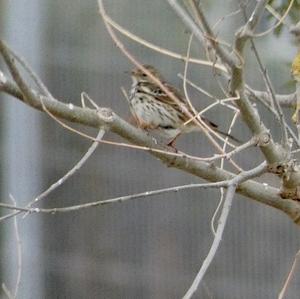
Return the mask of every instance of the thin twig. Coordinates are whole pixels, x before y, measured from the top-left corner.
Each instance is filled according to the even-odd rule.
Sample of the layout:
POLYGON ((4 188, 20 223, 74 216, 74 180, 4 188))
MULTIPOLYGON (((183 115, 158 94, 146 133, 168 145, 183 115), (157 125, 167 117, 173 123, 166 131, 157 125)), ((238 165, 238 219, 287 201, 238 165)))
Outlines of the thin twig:
MULTIPOLYGON (((272 106, 267 98, 268 96, 266 92, 252 90, 251 88, 247 87, 247 91, 249 94, 253 99, 258 101, 273 114, 276 119, 276 120, 280 121, 279 116, 275 109, 272 106)), ((287 100, 289 102, 293 101, 291 99, 294 94, 290 95, 276 95, 276 100, 279 104, 279 105, 283 107, 287 106, 286 104, 287 100)), ((286 123, 285 124, 286 128, 291 137, 292 137, 294 142, 296 143, 297 147, 300 147, 300 142, 298 138, 291 127, 286 123)))
MULTIPOLYGON (((80 169, 89 158, 96 149, 100 141, 104 134, 104 130, 100 129, 97 136, 95 140, 81 159, 67 172, 64 176, 60 178, 43 192, 40 194, 34 199, 25 206, 30 209, 33 205, 34 204, 38 202, 47 196, 57 188, 60 186, 80 169)), ((17 215, 25 211, 18 211, 7 215, 0 217, 0 222, 17 215)), ((24 216, 24 218, 27 214, 27 212, 24 216)))
POLYGON ((183 88, 186 101, 188 105, 192 112, 193 112, 194 116, 197 115, 198 112, 197 112, 192 103, 188 94, 186 82, 187 72, 188 70, 189 60, 191 48, 193 38, 193 34, 191 34, 189 39, 187 48, 186 55, 187 59, 185 61, 184 67, 183 84, 183 88))
POLYGON ((190 299, 197 290, 199 285, 201 282, 206 272, 214 258, 217 250, 219 247, 228 217, 231 207, 236 188, 236 185, 229 185, 225 198, 221 215, 220 215, 218 227, 215 235, 214 240, 209 252, 202 265, 202 266, 189 289, 183 297, 183 299, 190 299))
POLYGON ((225 15, 221 16, 219 20, 217 20, 215 24, 212 27, 213 31, 214 30, 223 22, 224 22, 225 19, 230 18, 237 15, 241 12, 241 9, 237 9, 237 10, 231 12, 225 15))
POLYGON ((77 211, 83 209, 99 206, 115 203, 122 202, 139 198, 144 198, 166 193, 171 192, 178 192, 184 190, 198 188, 214 188, 227 187, 229 181, 221 181, 221 182, 198 184, 193 184, 183 185, 172 187, 155 190, 142 192, 140 193, 117 197, 109 199, 86 203, 85 204, 69 206, 60 208, 34 208, 20 207, 4 203, 0 203, 0 207, 8 209, 22 212, 33 213, 51 213, 49 214, 77 211))
MULTIPOLYGON (((17 276, 16 281, 14 294, 14 298, 17 298, 18 292, 20 286, 22 274, 22 243, 20 237, 18 224, 17 217, 14 217, 14 227, 16 239, 17 257, 17 276)), ((10 193, 10 198, 14 205, 14 206, 18 205, 16 203, 16 201, 12 195, 10 193)))
MULTIPOLYGON (((5 45, 6 48, 10 53, 20 64, 27 72, 29 75, 33 80, 42 93, 50 99, 55 101, 54 97, 52 95, 47 88, 40 79, 35 73, 26 61, 21 56, 17 54, 6 44, 5 45)), ((28 89, 27 89, 28 91, 30 90, 28 89)))
MULTIPOLYGON (((157 52, 168 56, 174 58, 184 61, 188 58, 187 57, 177 53, 161 47, 154 45, 154 44, 147 41, 127 30, 111 18, 110 16, 106 15, 106 21, 114 28, 125 36, 138 43, 152 50, 157 51, 157 52)), ((188 59, 190 63, 198 64, 211 67, 212 66, 224 72, 227 72, 226 68, 222 65, 220 64, 216 64, 209 61, 193 58, 191 57, 188 59)))
POLYGON ((114 198, 110 199, 97 201, 79 205, 75 205, 66 207, 58 208, 36 208, 16 207, 13 205, 6 204, 4 203, 0 203, 0 207, 13 210, 32 213, 61 213, 75 211, 87 208, 109 204, 118 202, 122 202, 138 198, 143 197, 143 198, 160 194, 168 192, 176 192, 189 189, 196 188, 212 188, 229 187, 233 182, 237 186, 241 183, 247 180, 257 176, 267 170, 266 162, 262 164, 254 169, 249 171, 245 171, 239 174, 233 178, 228 180, 211 183, 197 184, 191 184, 172 187, 150 191, 124 196, 114 198))
POLYGON ((100 111, 101 108, 97 104, 88 94, 89 93, 83 92, 81 92, 81 99, 82 107, 84 108, 86 107, 85 100, 86 98, 89 101, 96 110, 96 111, 100 111))
MULTIPOLYGON (((215 102, 201 110, 200 115, 207 111, 216 105, 221 105, 226 107, 236 112, 238 109, 234 106, 226 103, 229 102, 233 102, 238 100, 241 98, 238 96, 234 97, 230 97, 219 99, 217 98, 213 95, 196 84, 190 80, 186 78, 185 80, 188 85, 189 85, 198 91, 202 93, 208 97, 214 100, 215 102)), ((180 77, 183 81, 184 77, 183 75, 179 73, 178 75, 179 79, 180 77)))
POLYGON ((292 277, 296 270, 296 268, 300 258, 300 250, 296 253, 295 258, 290 271, 282 289, 281 290, 279 294, 278 299, 283 299, 287 291, 289 285, 292 279, 292 277))
POLYGON ((222 186, 220 189, 220 197, 217 206, 214 211, 213 215, 210 221, 210 227, 212 232, 215 238, 216 234, 216 227, 215 227, 218 223, 219 218, 217 219, 218 214, 223 204, 224 200, 224 196, 225 194, 224 189, 222 186))
MULTIPOLYGON (((280 125, 282 131, 282 135, 284 147, 285 149, 289 149, 288 135, 287 132, 287 126, 283 112, 276 98, 275 92, 268 74, 267 70, 264 66, 262 62, 259 54, 255 44, 252 37, 251 39, 250 37, 250 43, 261 72, 266 86, 271 99, 272 99, 273 106, 275 109, 279 119, 280 125)), ((247 20, 247 18, 245 10, 241 6, 245 20, 247 20)))
MULTIPOLYGON (((224 197, 224 188, 220 188, 220 199, 212 217, 211 222, 211 228, 214 235, 216 234, 215 223, 217 215, 223 203, 224 197)), ((228 134, 232 133, 231 132, 231 130, 236 120, 239 113, 237 110, 236 112, 229 127, 228 134)), ((241 145, 239 150, 242 150, 248 147, 249 145, 246 145, 246 143, 242 145, 241 145)), ((220 168, 223 169, 225 160, 226 159, 222 158, 220 168)), ((226 143, 224 143, 223 148, 224 151, 226 151, 226 143)), ((251 143, 254 142, 254 138, 253 137, 251 141, 250 146, 252 146, 252 144, 251 143)))
POLYGON ((265 31, 260 33, 253 34, 253 37, 262 37, 268 34, 278 27, 280 24, 284 23, 285 18, 288 16, 289 12, 293 5, 294 1, 295 0, 291 0, 288 7, 283 15, 276 24, 265 31))
POLYGON ((88 149, 87 151, 77 163, 63 176, 54 183, 47 189, 39 195, 32 201, 28 204, 28 207, 32 207, 33 204, 35 204, 47 196, 57 188, 60 186, 72 176, 79 170, 82 168, 82 167, 95 151, 99 144, 99 142, 103 137, 105 133, 104 129, 100 129, 95 139, 95 140, 88 149))
MULTIPOLYGON (((186 125, 195 119, 197 119, 200 123, 204 132, 209 140, 217 147, 219 147, 219 146, 207 131, 208 131, 224 142, 226 142, 226 140, 217 132, 213 130, 199 117, 203 112, 204 111, 198 112, 197 112, 192 103, 189 97, 187 90, 187 73, 189 60, 191 45, 193 37, 193 34, 191 34, 188 44, 188 46, 186 56, 187 58, 185 62, 184 72, 183 79, 183 88, 186 100, 190 109, 191 109, 194 115, 194 116, 187 121, 186 121, 184 125, 186 125)), ((233 161, 235 167, 240 171, 241 170, 237 164, 233 161)), ((229 145, 235 148, 235 146, 230 143, 229 144, 229 145)))
MULTIPOLYGON (((234 126, 238 116, 239 116, 239 111, 237 111, 234 115, 228 129, 227 134, 230 135, 233 127, 234 126)), ((229 154, 227 154, 226 157, 222 158, 221 163, 221 167, 223 170, 224 158, 229 159, 231 158, 231 155, 229 154)), ((228 144, 228 140, 229 136, 228 138, 227 136, 226 141, 223 146, 223 151, 226 152, 226 147, 228 144)), ((243 146, 243 148, 241 144, 239 151, 244 150, 244 149, 249 147, 249 145, 242 144, 245 146, 243 146)), ((242 172, 242 169, 241 170, 242 172)))
MULTIPOLYGON (((232 58, 229 53, 219 46, 220 45, 216 39, 205 18, 203 14, 201 16, 201 12, 202 11, 198 10, 198 14, 202 26, 201 30, 199 27, 184 9, 180 5, 176 0, 167 0, 167 1, 176 13, 184 23, 192 32, 199 41, 203 43, 203 35, 201 31, 202 29, 205 33, 205 36, 210 42, 215 50, 218 56, 221 57, 222 62, 224 62, 231 67, 235 66, 236 62, 232 58)), ((192 1, 189 2, 193 5, 195 3, 192 1)))
MULTIPOLYGON (((296 92, 294 92, 290 94, 276 94, 276 96, 278 103, 282 106, 280 107, 293 108, 296 106, 296 92)), ((247 85, 245 85, 246 89, 246 92, 249 93, 257 98, 258 98, 270 104, 271 102, 269 98, 269 96, 267 92, 258 90, 254 90, 254 89, 247 85)))
POLYGON ((15 299, 13 295, 10 291, 5 284, 6 283, 2 283, 2 289, 4 293, 7 297, 9 299, 15 299))
MULTIPOLYGON (((188 48, 186 56, 187 56, 187 60, 185 62, 184 73, 182 77, 181 77, 183 81, 183 88, 185 96, 185 97, 190 108, 193 112, 194 114, 193 118, 191 118, 184 124, 187 124, 192 121, 192 120, 197 118, 200 122, 201 120, 201 125, 206 128, 209 132, 213 134, 219 139, 225 143, 225 139, 217 132, 213 130, 204 122, 198 117, 201 115, 206 111, 210 109, 206 107, 205 109, 198 112, 197 111, 194 107, 189 97, 187 90, 187 74, 189 59, 191 45, 192 39, 192 34, 188 44, 188 48)), ((235 147, 234 145, 230 144, 230 146, 235 147)), ((212 142, 214 141, 210 139, 211 143, 212 142)))
POLYGON ((283 18, 271 5, 267 4, 266 7, 267 10, 278 20, 282 22, 282 24, 283 24, 288 27, 288 28, 290 31, 292 26, 287 22, 286 18, 283 18))
MULTIPOLYGON (((194 116, 184 123, 185 126, 196 118, 199 122, 202 130, 206 136, 215 147, 218 148, 219 146, 210 134, 210 133, 217 137, 219 139, 224 142, 226 142, 226 140, 217 132, 212 129, 199 117, 202 113, 198 113, 196 109, 194 107, 192 103, 188 94, 186 80, 187 73, 190 53, 191 45, 193 37, 192 33, 191 35, 188 44, 186 56, 187 58, 185 62, 183 80, 183 88, 186 101, 194 116)), ((240 171, 241 170, 237 164, 233 161, 235 167, 240 171)), ((230 145, 234 148, 236 147, 230 143, 230 145)))

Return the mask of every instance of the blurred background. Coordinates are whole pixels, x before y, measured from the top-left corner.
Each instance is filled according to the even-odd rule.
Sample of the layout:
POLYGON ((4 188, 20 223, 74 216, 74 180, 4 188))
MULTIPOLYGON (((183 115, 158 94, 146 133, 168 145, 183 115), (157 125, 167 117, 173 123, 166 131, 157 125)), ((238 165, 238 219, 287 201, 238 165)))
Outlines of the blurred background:
MULTIPOLYGON (((181 298, 190 285, 208 252, 213 239, 210 222, 220 196, 219 191, 195 189, 69 213, 52 215, 36 214, 18 218, 23 252, 22 278, 18 298, 181 298)), ((101 106, 110 107, 122 117, 129 118, 128 106, 119 87, 130 88, 131 80, 126 72, 133 67, 113 44, 104 27, 95 0, 8 1, 0 0, 0 32, 15 51, 26 59, 56 98, 80 106, 80 93, 85 91, 101 106)), ((276 298, 300 245, 298 227, 283 213, 236 195, 221 246, 198 291, 194 298, 276 298)), ((0 187, 1 201, 10 203, 9 194, 14 196, 19 206, 24 206, 69 170, 82 156, 90 146, 90 142, 64 129, 47 116, 4 94, 0 94, 0 187)), ((202 182, 200 179, 163 165, 153 157, 142 151, 100 144, 97 150, 79 172, 40 203, 40 207, 60 207, 78 204, 177 185, 202 182)), ((108 13, 125 28, 153 43, 182 54, 186 53, 189 34, 166 1, 118 0, 103 1, 108 13)), ((257 40, 257 46, 277 93, 288 93, 294 90, 289 71, 296 49, 287 30, 278 37, 271 34, 257 40)), ((0 282, 12 290, 16 280, 17 258, 13 219, 1 222, 0 282)), ((159 67, 169 82, 182 89, 182 83, 176 74, 183 73, 184 63, 162 55, 122 37, 127 47, 140 61, 159 67)), ((217 97, 224 98, 210 69, 204 66, 190 65, 188 77, 217 97)), ((178 148, 194 155, 207 156, 213 153, 205 137, 198 134, 191 134, 178 139, 178 148)), ((238 1, 207 1, 202 4, 212 25, 239 7, 238 1)), ((234 30, 243 24, 243 15, 237 14, 221 21, 215 30, 224 41, 232 42, 234 30)), ((252 52, 248 50, 246 82, 256 89, 264 89, 263 82, 252 52)), ((227 108, 218 107, 205 114, 212 120, 220 124, 222 129, 227 130, 233 115, 227 108)), ((258 165, 263 159, 258 150, 251 149, 235 158, 246 169, 258 165)), ((195 105, 199 110, 211 103, 210 99, 188 88, 195 105)), ((277 125, 262 107, 258 106, 264 121, 278 140, 280 138, 277 125)), ((246 141, 251 135, 239 119, 232 134, 246 141)), ((299 272, 290 284, 287 298, 299 298, 299 272)), ((205 58, 204 49, 195 41, 192 46, 192 57, 205 58)), ((263 19, 258 31, 266 30, 273 23, 263 19)), ((108 132, 106 139, 124 142, 120 137, 108 132)), ((96 135, 96 130, 73 126, 96 135)), ((275 185, 267 176, 259 179, 275 185)), ((250 1, 250 11, 256 1, 250 1)), ((1 70, 6 71, 2 60, 1 70)))

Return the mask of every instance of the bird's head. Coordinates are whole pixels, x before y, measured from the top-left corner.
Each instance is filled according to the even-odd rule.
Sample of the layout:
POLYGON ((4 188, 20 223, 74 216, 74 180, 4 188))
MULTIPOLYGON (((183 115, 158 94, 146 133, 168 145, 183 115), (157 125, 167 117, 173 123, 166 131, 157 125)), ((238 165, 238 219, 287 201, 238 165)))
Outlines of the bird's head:
MULTIPOLYGON (((138 82, 151 82, 153 81, 144 71, 139 68, 134 68, 131 72, 132 79, 138 82)), ((153 66, 149 65, 143 65, 143 67, 153 75, 153 76, 162 81, 162 78, 160 74, 153 66)))

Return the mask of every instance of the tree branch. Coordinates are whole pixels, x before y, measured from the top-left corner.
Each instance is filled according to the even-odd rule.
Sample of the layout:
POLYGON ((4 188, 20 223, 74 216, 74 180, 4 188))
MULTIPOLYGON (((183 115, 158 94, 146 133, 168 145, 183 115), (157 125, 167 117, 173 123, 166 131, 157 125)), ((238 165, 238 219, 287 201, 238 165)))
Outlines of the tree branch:
MULTIPOLYGON (((276 94, 275 96, 277 101, 281 107, 286 108, 294 108, 296 105, 296 93, 291 93, 293 94, 276 94)), ((260 99, 265 102, 269 104, 271 104, 271 99, 268 93, 268 92, 256 90, 248 86, 246 86, 246 93, 247 97, 251 100, 256 100, 255 97, 260 99)))
POLYGON ((191 298, 196 291, 200 284, 203 278, 214 258, 218 248, 219 248, 222 238, 225 227, 229 214, 234 196, 238 185, 244 181, 248 180, 250 178, 255 177, 261 174, 265 171, 266 163, 262 163, 262 164, 249 171, 245 171, 238 175, 236 177, 229 181, 227 187, 228 187, 225 199, 220 217, 218 221, 218 227, 212 244, 208 254, 204 261, 191 286, 182 299, 187 299, 191 298))
MULTIPOLYGON (((243 51, 246 43, 253 34, 253 31, 257 25, 263 13, 267 0, 258 0, 253 12, 247 23, 237 31, 233 51, 237 59, 231 60, 233 59, 228 60, 229 56, 220 54, 220 45, 216 40, 213 31, 209 25, 201 8, 195 4, 194 0, 188 0, 193 10, 196 10, 197 19, 205 36, 212 38, 216 42, 212 42, 211 45, 218 55, 222 62, 230 67, 229 73, 231 74, 229 90, 230 96, 234 97, 239 95, 240 99, 236 104, 240 110, 243 119, 253 134, 257 136, 269 136, 264 138, 266 142, 259 143, 260 148, 268 163, 278 163, 284 160, 288 157, 288 153, 279 144, 275 144, 269 132, 262 122, 256 110, 249 101, 245 92, 244 73, 244 68, 243 51)), ((186 13, 175 0, 168 0, 168 1, 176 12, 181 16, 184 23, 191 29, 191 25, 187 24, 185 20, 189 17, 186 13)), ((200 28, 194 22, 194 26, 201 32, 200 28)), ((192 29, 192 32, 196 35, 196 34, 192 29)))
MULTIPOLYGON (((63 103, 55 99, 43 96, 29 87, 22 78, 13 60, 6 51, 4 44, 0 41, 0 52, 4 58, 9 69, 14 79, 18 85, 19 90, 9 83, 7 89, 15 96, 20 96, 19 99, 36 109, 43 111, 43 105, 55 116, 69 121, 97 128, 104 127, 124 138, 134 144, 146 146, 150 148, 149 153, 158 158, 169 167, 173 167, 202 178, 209 181, 214 182, 229 180, 236 175, 216 167, 209 164, 183 155, 173 156, 166 151, 166 148, 156 145, 152 138, 150 137, 141 130, 134 127, 122 119, 109 108, 100 108, 98 112, 88 108, 83 108, 73 105, 63 103), (156 153, 155 149, 164 149, 156 153)), ((280 190, 252 181, 246 181, 237 188, 237 192, 255 200, 283 211, 291 217, 296 222, 300 221, 300 209, 298 203, 291 200, 283 200, 278 194, 280 190)), ((4 82, 2 86, 8 84, 4 82)))

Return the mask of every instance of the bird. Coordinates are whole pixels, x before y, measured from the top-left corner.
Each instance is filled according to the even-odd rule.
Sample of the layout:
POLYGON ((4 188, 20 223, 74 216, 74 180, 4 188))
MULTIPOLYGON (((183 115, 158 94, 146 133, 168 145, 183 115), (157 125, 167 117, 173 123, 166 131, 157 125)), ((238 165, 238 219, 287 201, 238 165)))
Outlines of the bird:
POLYGON ((211 129, 216 132, 237 142, 239 141, 233 136, 218 129, 218 125, 202 116, 198 116, 191 121, 188 121, 195 115, 190 108, 186 100, 178 90, 173 86, 165 81, 165 80, 159 71, 151 65, 145 65, 142 66, 163 84, 163 86, 168 90, 168 94, 149 76, 139 67, 133 68, 131 72, 132 83, 129 95, 130 110, 138 126, 139 127, 146 130, 157 130, 160 135, 171 140, 167 144, 174 147, 175 141, 179 135, 195 131, 201 131, 204 123, 211 129))

